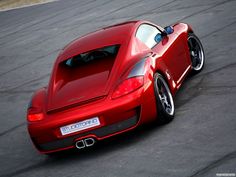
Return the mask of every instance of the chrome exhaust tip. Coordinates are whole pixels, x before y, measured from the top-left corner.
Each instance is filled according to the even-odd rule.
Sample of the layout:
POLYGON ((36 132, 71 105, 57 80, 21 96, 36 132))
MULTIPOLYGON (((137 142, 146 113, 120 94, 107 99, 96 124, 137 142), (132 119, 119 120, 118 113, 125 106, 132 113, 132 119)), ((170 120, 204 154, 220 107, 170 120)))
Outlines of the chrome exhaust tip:
POLYGON ((87 139, 76 141, 75 144, 76 148, 79 149, 84 149, 82 148, 93 146, 95 143, 96 142, 94 138, 85 138, 87 139))
POLYGON ((84 139, 85 146, 88 147, 93 146, 95 143, 95 139, 93 138, 88 138, 84 139))
POLYGON ((83 140, 79 140, 81 141, 77 141, 75 144, 75 145, 77 149, 81 149, 85 148, 85 144, 83 140))

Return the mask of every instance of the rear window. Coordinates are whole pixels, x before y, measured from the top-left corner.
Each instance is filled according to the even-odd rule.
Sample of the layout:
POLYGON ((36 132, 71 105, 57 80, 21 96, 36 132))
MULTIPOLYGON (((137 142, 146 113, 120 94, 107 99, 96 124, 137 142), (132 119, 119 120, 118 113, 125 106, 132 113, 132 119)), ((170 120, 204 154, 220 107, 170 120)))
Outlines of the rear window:
POLYGON ((99 77, 101 80, 101 76, 104 80, 108 78, 111 71, 117 55, 120 45, 111 45, 113 46, 108 46, 94 50, 89 51, 75 56, 64 61, 59 64, 55 78, 55 82, 61 82, 62 86, 67 83, 80 79, 90 78, 94 79, 99 77))
POLYGON ((104 60, 108 59, 112 60, 115 59, 115 58, 117 54, 119 49, 119 45, 111 45, 113 46, 109 46, 101 48, 87 52, 83 53, 68 59, 67 60, 63 62, 63 66, 64 65, 71 68, 79 67, 84 65, 88 65, 88 64, 96 62, 99 60, 104 60))

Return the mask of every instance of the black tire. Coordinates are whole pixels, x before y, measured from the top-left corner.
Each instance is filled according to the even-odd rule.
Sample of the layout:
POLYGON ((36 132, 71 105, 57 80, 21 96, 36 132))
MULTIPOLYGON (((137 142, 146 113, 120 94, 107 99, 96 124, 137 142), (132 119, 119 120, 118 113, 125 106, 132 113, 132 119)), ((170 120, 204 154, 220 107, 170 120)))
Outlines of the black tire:
POLYGON ((175 110, 173 98, 168 85, 166 81, 162 75, 158 73, 157 72, 154 76, 154 86, 155 94, 156 98, 158 115, 157 118, 159 124, 164 124, 168 123, 174 119, 175 110))
POLYGON ((193 33, 189 33, 188 35, 188 39, 187 40, 189 48, 189 52, 192 64, 192 74, 196 74, 200 72, 201 72, 202 68, 203 69, 205 61, 205 56, 203 47, 198 37, 193 33))

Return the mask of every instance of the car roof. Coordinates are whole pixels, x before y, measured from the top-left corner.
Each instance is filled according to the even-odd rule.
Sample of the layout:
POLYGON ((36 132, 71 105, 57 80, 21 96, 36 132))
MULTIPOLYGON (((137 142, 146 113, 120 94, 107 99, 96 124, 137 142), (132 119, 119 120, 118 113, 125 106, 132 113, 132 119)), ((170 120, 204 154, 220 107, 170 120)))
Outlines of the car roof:
POLYGON ((141 23, 141 21, 129 21, 127 22, 121 23, 106 27, 91 33, 85 35, 77 39, 76 39, 67 45, 61 52, 57 60, 58 63, 63 61, 67 59, 82 53, 107 46, 118 44, 122 45, 123 44, 127 43, 130 39, 133 31, 134 30, 137 23, 141 23))

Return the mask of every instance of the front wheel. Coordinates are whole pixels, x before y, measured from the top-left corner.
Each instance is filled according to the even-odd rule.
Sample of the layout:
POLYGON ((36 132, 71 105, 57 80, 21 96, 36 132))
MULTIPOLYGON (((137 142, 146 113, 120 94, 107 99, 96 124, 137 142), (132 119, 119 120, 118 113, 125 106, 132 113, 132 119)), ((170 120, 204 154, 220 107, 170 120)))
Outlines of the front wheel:
POLYGON ((203 47, 199 39, 195 34, 191 33, 189 33, 188 37, 188 41, 189 51, 191 59, 192 67, 192 73, 195 74, 199 73, 203 68, 204 67, 205 57, 203 47))
POLYGON ((175 110, 173 98, 167 83, 162 75, 158 73, 157 72, 154 76, 154 86, 156 98, 158 115, 158 119, 159 123, 163 124, 168 123, 174 118, 175 110))

